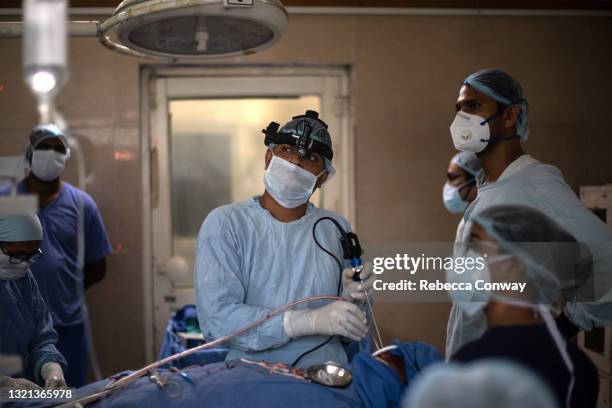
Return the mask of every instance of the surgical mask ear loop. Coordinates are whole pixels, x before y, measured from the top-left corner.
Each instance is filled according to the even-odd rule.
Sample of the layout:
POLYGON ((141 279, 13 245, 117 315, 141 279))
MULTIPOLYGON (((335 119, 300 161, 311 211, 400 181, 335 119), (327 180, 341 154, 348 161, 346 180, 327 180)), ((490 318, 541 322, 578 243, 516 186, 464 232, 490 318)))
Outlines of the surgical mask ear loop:
POLYGON ((570 374, 570 381, 568 388, 566 399, 566 407, 570 408, 571 398, 575 383, 574 366, 570 358, 566 348, 566 343, 562 337, 554 320, 547 306, 543 304, 538 304, 537 308, 547 327, 555 343, 570 374))
MULTIPOLYGON (((319 177, 324 174, 328 172, 326 168, 325 168, 316 176, 315 191, 316 189, 317 184, 319 181, 319 177)), ((319 188, 321 188, 327 183, 328 179, 327 179, 319 185, 319 188)))
POLYGON ((460 198, 464 201, 467 201, 467 197, 472 188, 476 183, 476 179, 475 177, 471 177, 470 179, 457 188, 458 193, 460 198), (462 190, 466 188, 467 186, 468 188, 464 198, 462 195, 462 190))

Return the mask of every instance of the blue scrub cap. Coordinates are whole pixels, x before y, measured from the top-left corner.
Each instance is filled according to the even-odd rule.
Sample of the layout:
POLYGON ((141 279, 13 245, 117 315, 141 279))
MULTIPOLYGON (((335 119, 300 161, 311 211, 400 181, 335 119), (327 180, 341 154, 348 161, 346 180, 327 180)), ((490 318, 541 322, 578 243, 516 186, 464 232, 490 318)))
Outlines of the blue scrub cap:
POLYGON ((474 178, 482 168, 477 156, 473 152, 462 151, 454 155, 451 162, 456 164, 470 175, 474 178))
POLYGON ((31 215, 13 215, 0 217, 0 242, 11 242, 34 241, 42 240, 43 234, 42 226, 37 216, 33 214, 31 215))
POLYGON ((32 155, 32 153, 38 144, 44 140, 51 138, 59 138, 65 146, 67 152, 69 153, 69 143, 67 138, 63 131, 56 125, 51 123, 39 125, 33 128, 30 134, 28 143, 26 151, 26 157, 30 162, 32 155))
POLYGON ((465 79, 463 83, 471 86, 494 100, 507 106, 516 105, 520 109, 516 126, 517 130, 517 134, 523 141, 527 140, 529 131, 528 128, 528 103, 523 94, 523 90, 520 84, 512 77, 508 74, 498 69, 483 69, 472 74, 465 79))

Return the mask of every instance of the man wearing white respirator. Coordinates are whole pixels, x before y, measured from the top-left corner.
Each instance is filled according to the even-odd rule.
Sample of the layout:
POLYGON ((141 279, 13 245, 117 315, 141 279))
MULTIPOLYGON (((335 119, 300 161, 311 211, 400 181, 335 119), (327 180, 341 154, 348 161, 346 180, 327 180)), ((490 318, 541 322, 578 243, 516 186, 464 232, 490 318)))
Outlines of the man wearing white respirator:
POLYGON ((35 127, 30 134, 25 154, 26 161, 30 168, 30 173, 17 186, 17 193, 37 194, 39 201, 38 216, 43 226, 43 236, 41 249, 44 254, 39 261, 30 267, 52 316, 54 328, 58 335, 57 347, 67 360, 66 382, 71 387, 81 387, 87 383, 88 357, 86 335, 86 319, 84 290, 104 278, 106 271, 106 258, 112 249, 101 216, 93 199, 87 194, 61 179, 67 161, 70 157, 70 149, 67 138, 62 130, 54 124, 44 124, 35 127), (78 233, 79 219, 83 219, 84 245, 84 270, 80 270, 78 256, 78 233), (80 218, 80 206, 84 212, 80 218))
MULTIPOLYGON (((195 276, 196 298, 199 320, 205 337, 210 340, 226 336, 266 316, 274 309, 290 302, 314 296, 341 295, 348 301, 321 302, 304 304, 266 321, 256 329, 230 340, 230 351, 226 360, 242 358, 284 363, 304 367, 332 360, 342 364, 347 364, 347 356, 342 345, 341 337, 359 342, 367 333, 366 317, 361 307, 365 297, 364 291, 371 291, 374 276, 368 266, 362 271, 360 282, 352 280, 354 271, 346 266, 340 277, 335 260, 316 245, 313 235, 313 225, 322 217, 332 217, 346 232, 351 230, 347 220, 333 212, 315 207, 309 200, 310 196, 334 174, 332 145, 327 126, 314 111, 307 111, 305 115, 297 116, 281 128, 279 124, 272 122, 265 131, 265 144, 268 148, 265 155, 264 193, 244 202, 222 206, 212 211, 203 222, 196 242, 195 276)), ((318 225, 316 236, 321 246, 341 260, 343 255, 338 232, 331 221, 318 225)))
MULTIPOLYGON (((473 217, 494 205, 524 205, 538 209, 557 222, 579 241, 587 243, 594 257, 593 273, 582 289, 595 291, 594 302, 567 303, 562 314, 556 320, 563 335, 570 338, 579 331, 612 324, 612 304, 602 300, 612 288, 612 252, 609 248, 612 241, 612 230, 608 227, 582 204, 556 167, 541 163, 523 151, 522 143, 528 138, 528 104, 520 84, 505 72, 495 69, 485 69, 468 76, 462 84, 456 104, 457 114, 450 128, 453 143, 457 150, 476 153, 483 169, 477 176, 478 194, 475 200, 469 205, 459 226, 456 242, 467 242, 469 231, 464 227, 473 217)), ((455 303, 449 318, 447 330, 446 357, 448 358, 463 345, 481 336, 487 326, 484 315, 466 316, 455 303)))

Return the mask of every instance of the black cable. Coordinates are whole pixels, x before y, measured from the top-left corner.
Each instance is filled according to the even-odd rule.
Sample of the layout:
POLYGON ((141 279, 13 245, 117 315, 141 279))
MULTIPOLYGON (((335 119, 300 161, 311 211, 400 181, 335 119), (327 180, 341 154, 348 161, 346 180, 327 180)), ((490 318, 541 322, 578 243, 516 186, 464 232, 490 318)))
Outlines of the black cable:
MULTIPOLYGON (((316 228, 319 223, 324 220, 329 220, 333 222, 343 236, 346 235, 346 231, 342 227, 336 220, 330 217, 323 217, 318 219, 313 226, 312 232, 315 243, 319 248, 329 255, 335 260, 338 265, 340 273, 339 277, 337 293, 340 297, 342 286, 342 273, 343 269, 341 261, 331 252, 326 249, 321 245, 317 239, 316 234, 316 228)), ((327 340, 313 348, 302 353, 291 365, 294 366, 305 356, 319 349, 329 343, 335 336, 330 336, 327 340)))
POLYGON ((324 346, 330 342, 335 336, 330 336, 327 340, 315 347, 301 354, 292 364, 292 366, 295 366, 302 358, 308 354, 313 352, 324 346))
POLYGON ((342 273, 343 269, 341 261, 331 252, 325 249, 319 242, 316 236, 316 228, 319 223, 324 220, 329 220, 333 222, 343 236, 345 236, 346 232, 338 222, 338 221, 330 217, 323 217, 318 219, 313 226, 312 232, 315 243, 319 248, 329 255, 335 260, 338 265, 340 273, 338 284, 337 296, 341 296, 341 285, 342 273))

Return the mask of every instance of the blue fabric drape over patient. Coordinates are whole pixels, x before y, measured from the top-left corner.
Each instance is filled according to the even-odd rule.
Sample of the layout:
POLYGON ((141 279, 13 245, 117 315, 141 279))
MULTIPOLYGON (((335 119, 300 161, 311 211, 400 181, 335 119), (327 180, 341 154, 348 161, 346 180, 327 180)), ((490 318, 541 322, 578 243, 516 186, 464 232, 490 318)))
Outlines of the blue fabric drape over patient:
MULTIPOLYGON (((357 354, 352 365, 353 383, 344 388, 333 388, 276 373, 257 365, 236 361, 189 367, 182 371, 190 376, 192 383, 181 378, 178 374, 161 369, 159 374, 170 381, 172 388, 162 389, 145 376, 131 384, 96 403, 92 407, 130 408, 136 406, 168 408, 175 407, 186 408, 221 407, 286 408, 326 408, 397 407, 406 388, 401 382, 397 374, 382 363, 372 358, 367 350, 357 354)), ((422 343, 396 343, 400 348, 393 353, 403 358, 409 382, 426 367, 442 358, 441 354, 432 346, 422 343)), ((109 381, 105 380, 80 389, 75 392, 76 397, 82 397, 102 390, 109 381)), ((24 405, 28 407, 52 406, 58 403, 52 403, 24 405)))
MULTIPOLYGON (((167 326, 163 344, 161 348, 159 358, 160 360, 204 343, 204 340, 189 340, 183 343, 178 334, 180 332, 187 332, 198 328, 196 308, 194 305, 186 305, 174 313, 167 326)), ((192 365, 201 364, 209 364, 224 361, 229 349, 220 347, 197 352, 171 363, 173 367, 184 368, 192 365)))
POLYGON ((372 357, 370 351, 362 351, 355 356, 352 362, 353 384, 365 408, 390 407, 388 408, 399 407, 406 388, 410 386, 410 380, 416 376, 426 367, 435 362, 442 360, 442 354, 432 346, 421 342, 403 343, 397 340, 392 343, 399 347, 390 353, 403 358, 408 382, 407 386, 403 384, 398 374, 390 367, 372 357))

